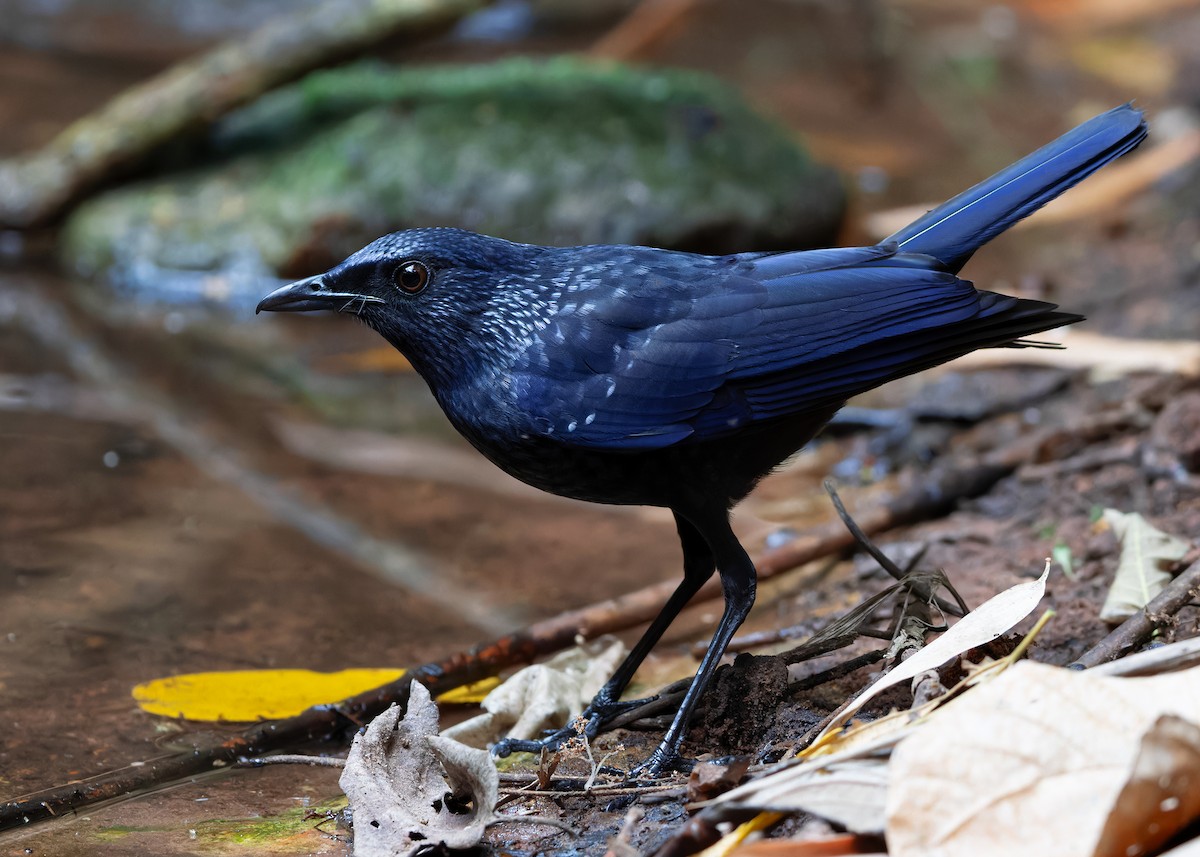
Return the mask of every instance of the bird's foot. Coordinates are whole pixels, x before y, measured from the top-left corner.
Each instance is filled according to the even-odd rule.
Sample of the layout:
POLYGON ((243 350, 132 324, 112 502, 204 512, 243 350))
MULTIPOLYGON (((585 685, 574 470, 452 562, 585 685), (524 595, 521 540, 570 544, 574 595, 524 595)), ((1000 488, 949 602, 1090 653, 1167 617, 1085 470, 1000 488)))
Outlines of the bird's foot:
POLYGON ((689 773, 696 764, 695 760, 681 756, 677 749, 668 746, 664 743, 659 745, 651 755, 644 761, 630 770, 626 777, 626 781, 633 781, 657 779, 672 773, 689 773))
POLYGON ((550 733, 539 739, 502 739, 492 746, 491 753, 498 757, 506 757, 515 752, 526 752, 539 754, 544 750, 553 752, 558 750, 570 740, 582 737, 588 740, 595 738, 605 724, 622 713, 643 704, 646 700, 619 701, 594 701, 578 717, 560 729, 550 733))

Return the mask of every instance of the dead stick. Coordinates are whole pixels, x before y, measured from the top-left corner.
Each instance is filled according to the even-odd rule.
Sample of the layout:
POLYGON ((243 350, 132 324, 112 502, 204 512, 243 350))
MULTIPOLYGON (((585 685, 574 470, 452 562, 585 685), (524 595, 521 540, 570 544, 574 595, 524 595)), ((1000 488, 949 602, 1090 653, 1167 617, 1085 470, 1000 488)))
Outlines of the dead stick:
POLYGON ((642 57, 656 43, 661 41, 682 24, 684 19, 698 4, 698 0, 642 0, 632 11, 594 45, 589 53, 593 57, 629 61, 642 57))
POLYGON ((887 649, 878 649, 866 653, 799 680, 787 687, 788 695, 797 694, 815 688, 823 684, 840 679, 852 673, 865 666, 874 664, 882 660, 887 653, 887 649))
POLYGON ((1090 668, 1115 659, 1134 646, 1148 639, 1157 629, 1166 625, 1177 612, 1200 594, 1200 561, 1196 561, 1182 572, 1142 609, 1115 629, 1072 664, 1072 668, 1090 668))
POLYGON ((484 4, 481 0, 342 0, 317 4, 304 11, 281 16, 241 39, 230 41, 193 60, 186 61, 125 92, 95 112, 73 123, 39 152, 0 163, 0 224, 22 228, 40 225, 53 219, 115 171, 126 169, 169 140, 208 125, 235 108, 318 67, 352 56, 399 33, 441 29, 484 4))
MULTIPOLYGON (((199 743, 194 750, 51 789, 0 805, 0 830, 43 820, 86 806, 211 771, 244 757, 280 751, 314 741, 343 737, 348 728, 364 723, 394 703, 405 705, 410 683, 415 677, 436 693, 493 675, 508 667, 529 662, 573 644, 579 638, 588 639, 650 621, 673 590, 676 582, 667 581, 629 594, 558 615, 515 634, 406 673, 403 678, 340 703, 309 709, 293 718, 259 724, 224 740, 199 743)), ((961 498, 978 495, 1033 455, 1047 436, 1040 434, 1023 439, 968 466, 954 460, 933 471, 929 480, 901 494, 889 507, 860 515, 859 526, 870 534, 943 512, 961 498)), ((845 551, 854 544, 854 538, 840 522, 832 522, 758 558, 758 577, 765 579, 822 557, 845 551)), ((693 601, 716 598, 722 590, 711 580, 693 601)))
POLYGON ((317 706, 288 719, 261 723, 225 739, 212 739, 200 742, 190 751, 154 760, 0 804, 0 830, 45 820, 89 805, 212 771, 248 756, 256 756, 321 740, 340 739, 394 703, 406 705, 411 682, 418 679, 436 693, 490 676, 510 666, 527 662, 573 644, 575 631, 564 623, 551 620, 440 662, 421 666, 395 681, 332 706, 317 706))

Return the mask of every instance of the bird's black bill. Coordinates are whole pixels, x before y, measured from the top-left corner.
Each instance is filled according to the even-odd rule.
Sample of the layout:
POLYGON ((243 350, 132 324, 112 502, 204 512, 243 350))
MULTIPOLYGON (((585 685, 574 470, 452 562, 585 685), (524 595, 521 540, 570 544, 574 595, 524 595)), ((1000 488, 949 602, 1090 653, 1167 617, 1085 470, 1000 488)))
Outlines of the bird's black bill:
POLYGON ((380 298, 362 294, 332 291, 327 288, 321 276, 316 276, 288 284, 268 294, 256 307, 256 314, 263 311, 284 312, 332 311, 336 312, 359 312, 365 305, 383 302, 380 298))

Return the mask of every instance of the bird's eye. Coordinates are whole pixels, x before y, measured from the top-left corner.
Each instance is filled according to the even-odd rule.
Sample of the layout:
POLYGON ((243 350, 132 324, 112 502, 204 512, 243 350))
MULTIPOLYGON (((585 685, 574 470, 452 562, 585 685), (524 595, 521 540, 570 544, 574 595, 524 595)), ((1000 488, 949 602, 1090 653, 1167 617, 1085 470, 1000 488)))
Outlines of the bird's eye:
POLYGON ((412 260, 403 263, 395 269, 394 278, 395 284, 402 290, 410 294, 417 294, 425 288, 430 279, 430 272, 427 266, 419 261, 412 260))

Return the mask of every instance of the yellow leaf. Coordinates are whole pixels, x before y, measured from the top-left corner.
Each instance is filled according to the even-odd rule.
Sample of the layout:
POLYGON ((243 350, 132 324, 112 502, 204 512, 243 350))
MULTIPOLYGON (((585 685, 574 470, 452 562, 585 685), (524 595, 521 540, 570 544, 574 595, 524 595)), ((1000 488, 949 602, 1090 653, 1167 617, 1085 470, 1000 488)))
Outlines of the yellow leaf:
MULTIPOLYGON (((359 668, 327 673, 301 669, 225 671, 188 674, 154 680, 134 687, 131 693, 141 709, 148 713, 199 721, 226 721, 243 722, 291 717, 314 705, 331 704, 391 682, 403 676, 404 670, 392 668, 359 668)), ((499 681, 493 678, 450 690, 438 697, 440 701, 458 704, 478 703, 499 681)))
POLYGON ((249 721, 284 718, 296 715, 313 705, 333 703, 398 679, 405 673, 399 669, 352 669, 329 673, 297 669, 210 672, 189 674, 159 679, 135 686, 132 693, 139 706, 149 713, 202 721, 249 721))
POLYGON ((452 689, 441 694, 437 698, 438 703, 453 704, 479 704, 489 692, 500 684, 500 678, 492 677, 477 682, 452 689))

